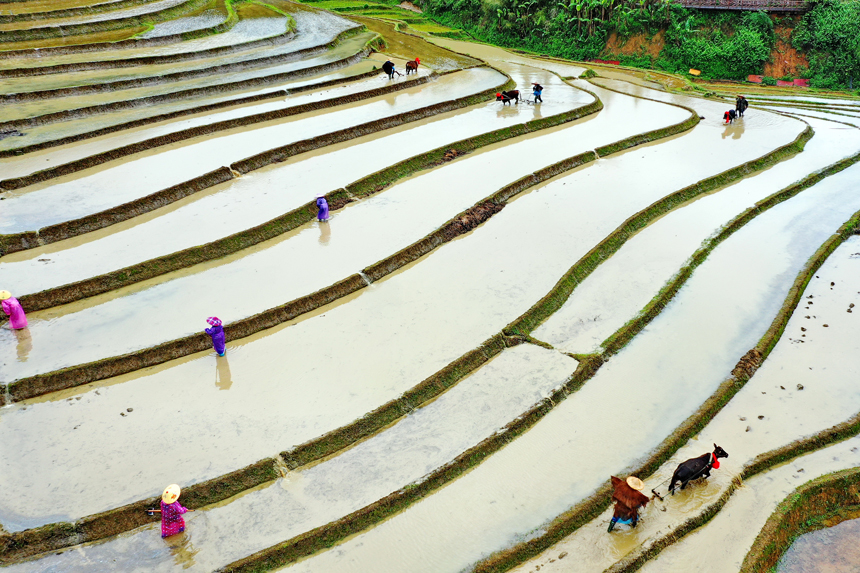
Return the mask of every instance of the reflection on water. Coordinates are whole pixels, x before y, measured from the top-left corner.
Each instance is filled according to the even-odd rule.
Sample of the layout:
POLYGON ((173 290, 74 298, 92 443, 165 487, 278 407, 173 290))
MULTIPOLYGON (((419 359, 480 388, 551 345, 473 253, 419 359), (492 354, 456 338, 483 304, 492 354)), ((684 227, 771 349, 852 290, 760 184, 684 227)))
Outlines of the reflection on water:
POLYGON ((722 139, 726 139, 726 137, 730 136, 734 139, 739 139, 744 132, 744 122, 741 120, 736 120, 736 122, 726 126, 722 134, 722 139))
POLYGON ((856 573, 860 568, 860 546, 857 542, 860 537, 860 519, 853 519, 828 528, 808 533, 801 536, 792 544, 776 567, 776 573, 803 573, 816 572, 839 573, 856 573))
POLYGON ((172 554, 176 564, 184 569, 187 569, 195 565, 194 557, 199 551, 199 549, 195 549, 186 533, 182 533, 164 539, 172 554))
POLYGON ((541 105, 542 104, 538 103, 533 105, 533 110, 534 114, 533 119, 535 120, 540 119, 543 117, 541 113, 541 105))
POLYGON ((323 221, 318 223, 320 231, 319 243, 322 245, 328 245, 331 237, 331 227, 329 221, 323 221))
POLYGON ((17 360, 20 362, 26 362, 28 358, 29 353, 32 349, 32 340, 29 328, 13 330, 13 332, 18 341, 16 349, 17 355, 17 360))
POLYGON ((513 104, 506 105, 502 103, 497 104, 501 106, 496 113, 497 117, 500 118, 515 116, 519 114, 518 104, 515 105, 513 104))
POLYGON ((227 356, 218 356, 216 359, 216 387, 220 390, 229 390, 232 384, 232 377, 227 356))

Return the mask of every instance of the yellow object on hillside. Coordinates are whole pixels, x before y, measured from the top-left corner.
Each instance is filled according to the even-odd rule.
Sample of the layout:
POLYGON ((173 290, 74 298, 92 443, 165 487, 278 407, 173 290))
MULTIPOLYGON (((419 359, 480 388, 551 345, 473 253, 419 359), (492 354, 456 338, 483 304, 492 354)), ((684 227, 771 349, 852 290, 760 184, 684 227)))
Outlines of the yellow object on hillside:
POLYGON ((690 74, 695 76, 699 76, 701 73, 701 71, 696 69, 692 69, 692 67, 689 71, 690 74))

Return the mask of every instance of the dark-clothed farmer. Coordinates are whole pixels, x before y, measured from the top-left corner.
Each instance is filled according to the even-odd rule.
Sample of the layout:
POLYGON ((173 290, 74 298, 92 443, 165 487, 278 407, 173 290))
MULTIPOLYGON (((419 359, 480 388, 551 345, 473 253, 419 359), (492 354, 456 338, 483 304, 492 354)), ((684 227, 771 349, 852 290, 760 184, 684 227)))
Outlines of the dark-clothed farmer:
POLYGON ((386 61, 382 66, 383 71, 388 75, 389 79, 393 79, 395 71, 395 67, 394 63, 390 61, 386 61))

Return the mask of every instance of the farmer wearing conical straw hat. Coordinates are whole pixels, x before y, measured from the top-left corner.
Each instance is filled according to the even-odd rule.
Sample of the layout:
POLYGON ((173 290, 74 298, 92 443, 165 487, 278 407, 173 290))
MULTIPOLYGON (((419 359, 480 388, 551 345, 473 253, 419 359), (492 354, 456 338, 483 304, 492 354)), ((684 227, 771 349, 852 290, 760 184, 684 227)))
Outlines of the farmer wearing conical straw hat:
POLYGON ((612 501, 615 501, 615 508, 614 513, 608 528, 608 533, 612 531, 616 523, 626 524, 635 527, 638 521, 638 509, 645 506, 650 499, 640 492, 644 487, 644 483, 638 478, 634 476, 630 476, 625 480, 612 476, 611 478, 613 489, 612 501))
POLYGON ((12 296, 10 292, 5 290, 0 290, 0 309, 10 317, 10 324, 11 328, 16 330, 26 328, 28 323, 25 313, 20 303, 16 298, 12 296))
POLYGON ((161 534, 162 538, 184 532, 185 528, 185 522, 182 515, 188 511, 186 508, 179 504, 178 499, 181 493, 180 486, 176 484, 171 484, 165 488, 162 496, 161 505, 161 534))

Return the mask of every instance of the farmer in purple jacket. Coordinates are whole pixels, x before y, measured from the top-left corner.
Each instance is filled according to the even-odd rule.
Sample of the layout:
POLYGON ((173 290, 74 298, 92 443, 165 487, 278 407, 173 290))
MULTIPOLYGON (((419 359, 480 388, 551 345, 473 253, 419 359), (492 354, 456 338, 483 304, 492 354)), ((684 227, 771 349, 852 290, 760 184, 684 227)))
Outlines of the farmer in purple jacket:
POLYGON ((211 337, 213 346, 218 356, 225 356, 226 349, 225 342, 225 334, 223 329, 221 320, 216 317, 209 317, 205 321, 213 327, 205 329, 205 332, 211 337))
POLYGON ((329 207, 324 195, 317 195, 316 204, 318 208, 318 220, 321 222, 329 220, 329 207))
POLYGON ((11 295, 10 291, 2 290, 0 293, 0 307, 2 307, 2 311, 10 316, 10 325, 12 329, 22 329, 28 327, 28 321, 21 305, 19 301, 11 295))

